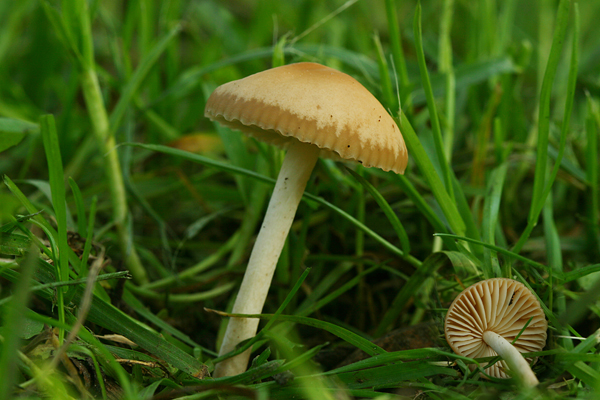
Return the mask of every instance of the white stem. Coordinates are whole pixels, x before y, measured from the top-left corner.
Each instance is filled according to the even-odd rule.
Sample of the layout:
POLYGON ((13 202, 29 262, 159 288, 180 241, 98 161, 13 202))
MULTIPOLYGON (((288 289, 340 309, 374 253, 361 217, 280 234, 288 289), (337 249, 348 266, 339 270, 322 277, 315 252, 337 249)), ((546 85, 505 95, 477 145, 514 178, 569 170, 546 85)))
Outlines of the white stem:
POLYGON ((502 357, 507 364, 513 376, 520 380, 523 385, 527 387, 533 387, 539 384, 539 381, 531 369, 529 364, 518 350, 509 342, 500 335, 490 331, 486 331, 483 335, 483 340, 502 357))
MULTIPOLYGON (((259 314, 262 310, 276 266, 307 182, 318 158, 319 148, 314 145, 294 141, 290 146, 284 160, 263 222, 250 257, 248 265, 237 297, 232 312, 242 314, 259 314)), ((219 353, 221 355, 232 351, 238 343, 255 336, 260 319, 252 318, 230 318, 219 353)), ((215 377, 232 376, 245 372, 252 349, 248 349, 244 353, 217 363, 214 374, 215 377)))

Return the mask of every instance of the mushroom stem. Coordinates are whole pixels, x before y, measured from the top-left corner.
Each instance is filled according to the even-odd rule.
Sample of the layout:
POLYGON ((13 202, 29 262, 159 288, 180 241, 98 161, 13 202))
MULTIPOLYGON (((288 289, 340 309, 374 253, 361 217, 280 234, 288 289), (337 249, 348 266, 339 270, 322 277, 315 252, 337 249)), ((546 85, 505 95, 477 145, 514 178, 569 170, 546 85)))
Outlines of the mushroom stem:
POLYGON ((523 356, 513 345, 500 335, 491 331, 485 331, 483 334, 483 339, 496 353, 502 357, 508 366, 513 376, 517 378, 525 387, 534 387, 539 384, 539 382, 528 363, 523 356))
MULTIPOLYGON (((262 310, 277 263, 308 180, 316 163, 320 151, 317 146, 294 140, 289 147, 277 179, 274 190, 267 209, 265 217, 253 248, 243 280, 231 313, 246 314, 259 314, 262 310)), ((220 349, 219 356, 225 354, 233 350, 239 342, 255 336, 260 319, 252 318, 230 318, 220 349)), ((214 377, 232 376, 245 372, 252 349, 249 349, 243 353, 225 360, 217 364, 214 373, 214 377)))

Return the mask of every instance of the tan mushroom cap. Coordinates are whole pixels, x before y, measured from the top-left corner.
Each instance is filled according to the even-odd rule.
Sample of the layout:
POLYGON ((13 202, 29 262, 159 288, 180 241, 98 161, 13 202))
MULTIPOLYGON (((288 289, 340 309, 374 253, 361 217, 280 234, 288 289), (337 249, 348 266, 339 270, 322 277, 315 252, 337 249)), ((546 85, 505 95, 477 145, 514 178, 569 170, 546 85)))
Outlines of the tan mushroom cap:
POLYGON ((205 116, 233 129, 239 130, 262 141, 283 147, 294 138, 317 146, 321 149, 320 156, 336 159, 356 160, 368 167, 377 167, 387 171, 391 170, 397 173, 404 173, 408 158, 406 147, 398 126, 380 103, 368 90, 352 77, 336 70, 319 64, 305 62, 274 68, 219 86, 209 97, 205 110, 205 116))
MULTIPOLYGON (((449 308, 445 321, 445 334, 447 342, 456 353, 463 356, 474 358, 497 356, 496 352, 483 341, 483 333, 487 331, 495 332, 505 338, 508 342, 512 342, 531 317, 531 322, 513 345, 521 353, 541 351, 545 345, 546 339, 547 322, 543 311, 537 299, 526 286, 515 280, 504 278, 495 278, 482 281, 471 286, 458 295, 449 308)), ((509 369, 503 359, 484 371, 489 375, 498 378, 507 378, 511 377, 505 372, 509 369)))

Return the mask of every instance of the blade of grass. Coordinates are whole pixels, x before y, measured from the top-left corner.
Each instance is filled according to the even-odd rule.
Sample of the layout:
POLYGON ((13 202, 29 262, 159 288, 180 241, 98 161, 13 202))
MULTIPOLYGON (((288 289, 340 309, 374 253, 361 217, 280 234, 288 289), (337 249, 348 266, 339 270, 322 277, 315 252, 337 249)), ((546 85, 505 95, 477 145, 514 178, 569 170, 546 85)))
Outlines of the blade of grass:
POLYGON ((26 121, 10 118, 0 118, 0 153, 7 149, 18 144, 26 135, 35 133, 39 131, 39 125, 26 121))
POLYGON ((595 264, 576 269, 576 270, 564 273, 560 279, 565 282, 570 282, 578 279, 582 277, 598 271, 600 271, 600 264, 595 264))
POLYGON ((26 309, 29 302, 30 294, 30 287, 31 279, 36 268, 37 253, 34 247, 31 247, 23 260, 20 264, 20 275, 21 279, 14 283, 12 290, 13 295, 9 303, 3 307, 2 320, 3 324, 0 331, 4 340, 0 348, 0 378, 0 399, 8 399, 12 397, 14 382, 17 376, 17 352, 20 347, 20 334, 24 322, 26 309))
MULTIPOLYGON (((57 234, 55 238, 58 246, 58 253, 53 254, 56 270, 56 280, 65 282, 69 280, 69 268, 68 255, 69 247, 67 239, 66 208, 65 188, 62 162, 56 129, 53 115, 43 115, 40 120, 40 127, 46 155, 49 173, 49 179, 52 191, 52 202, 55 213, 57 225, 57 234)), ((60 322, 65 322, 65 314, 64 293, 66 293, 66 288, 62 288, 57 291, 57 304, 60 322)), ((59 330, 59 344, 62 345, 64 340, 64 330, 59 330)))
MULTIPOLYGON (((147 289, 155 290, 170 286, 180 281, 183 281, 190 278, 211 267, 232 250, 238 239, 239 234, 235 232, 228 241, 223 244, 215 253, 205 258, 201 261, 177 274, 160 279, 139 287, 140 289, 149 290, 147 289)), ((132 291, 136 291, 138 289, 131 287, 132 291)))
POLYGON ((65 187, 62 162, 54 118, 52 115, 43 115, 40 121, 41 131, 47 160, 52 197, 52 201, 57 224, 57 239, 59 254, 57 256, 59 276, 61 281, 68 281, 69 275, 69 269, 67 256, 68 252, 66 213, 66 191, 65 187))
POLYGON ((354 171, 348 168, 346 168, 349 173, 368 191, 375 200, 391 224, 398 237, 400 243, 400 247, 405 254, 410 254, 410 245, 407 233, 398 217, 391 208, 385 199, 371 183, 354 171))
POLYGON ((320 309, 327 304, 330 303, 341 295, 360 283, 363 278, 373 272, 381 268, 381 263, 366 270, 362 271, 353 278, 348 281, 332 292, 316 301, 309 306, 300 310, 296 311, 296 315, 308 315, 320 309))
POLYGON ((369 388, 391 388, 397 386, 399 377, 404 381, 412 380, 422 377, 446 375, 456 377, 459 375, 458 371, 447 367, 442 367, 430 364, 428 361, 421 360, 403 363, 395 363, 384 366, 377 367, 356 371, 336 374, 337 379, 341 380, 349 389, 369 388))
POLYGON ((513 250, 516 254, 521 250, 533 229, 537 224, 538 218, 545 201, 543 197, 546 186, 546 175, 548 148, 548 143, 550 120, 550 106, 552 87, 558 64, 559 63, 568 22, 570 4, 570 0, 560 0, 556 18, 556 27, 554 31, 552 43, 544 75, 540 96, 536 160, 534 178, 534 183, 529 216, 527 225, 516 244, 513 246, 513 250))
MULTIPOLYGON (((102 361, 109 365, 111 369, 115 374, 124 392, 124 398, 131 399, 138 398, 133 395, 133 386, 129 379, 130 374, 126 371, 105 346, 90 332, 86 329, 79 331, 79 335, 83 340, 91 345, 96 354, 101 356, 102 361)), ((71 327, 68 323, 64 323, 37 313, 31 310, 27 310, 26 316, 32 320, 41 322, 49 326, 54 326, 64 330, 70 330, 71 327)), ((69 323, 75 323, 75 317, 69 314, 69 323)))
POLYGON ((446 226, 442 220, 438 216, 432 208, 418 191, 408 178, 404 175, 397 175, 397 182, 403 191, 412 201, 421 214, 428 220, 436 232, 447 232, 446 226))
POLYGON ((598 163, 598 133, 600 129, 600 108, 597 101, 593 99, 587 94, 588 111, 588 115, 586 126, 586 134, 587 138, 586 151, 586 161, 587 159, 586 171, 587 179, 589 183, 588 218, 588 224, 590 235, 590 245, 594 248, 596 255, 600 255, 600 230, 599 221, 600 199, 598 163))
MULTIPOLYGON (((97 197, 93 196, 90 208, 88 222, 86 230, 88 232, 84 246, 83 252, 81 256, 81 262, 79 270, 81 278, 87 276, 88 272, 88 261, 91 249, 94 236, 94 227, 96 212, 97 197)), ((82 219, 82 216, 78 217, 82 219)))
MULTIPOLYGON (((5 184, 12 193, 19 201, 27 211, 27 212, 33 216, 32 222, 39 224, 47 235, 52 244, 54 245, 54 241, 57 236, 56 231, 42 215, 42 211, 38 211, 37 209, 7 175, 5 175, 3 180, 5 184)), ((72 265, 78 265, 79 259, 70 247, 67 248, 68 259, 72 265)), ((32 235, 30 237, 36 244, 41 249, 50 257, 52 257, 52 253, 48 252, 45 246, 41 244, 38 238, 32 235)))
POLYGON ((390 78, 389 69, 378 32, 373 34, 373 39, 377 53, 377 59, 379 70, 381 88, 385 105, 388 110, 396 110, 399 108, 399 104, 392 87, 392 82, 390 78))
POLYGON ((407 67, 402 46, 402 40, 397 15, 397 8, 394 0, 385 0, 386 14, 391 45, 391 50, 394 66, 397 71, 398 80, 400 84, 400 94, 401 103, 409 107, 411 101, 406 90, 409 84, 409 80, 408 76, 407 67))
POLYGON ((523 262, 535 268, 539 269, 543 271, 549 272, 548 267, 542 264, 529 259, 518 254, 500 247, 487 243, 466 237, 461 237, 457 235, 440 233, 436 233, 435 236, 444 236, 458 240, 464 241, 472 243, 477 244, 490 249, 506 256, 523 262))
MULTIPOLYGON (((503 187, 508 165, 503 164, 493 170, 489 179, 484 202, 484 209, 482 223, 482 240, 493 245, 495 242, 494 233, 496 229, 503 187)), ((497 277, 501 277, 501 272, 496 254, 493 254, 490 249, 485 248, 483 254, 484 255, 482 268, 485 279, 497 277)))
MULTIPOLYGON (((250 153, 244 140, 242 135, 214 121, 213 124, 222 142, 228 160, 234 165, 242 168, 251 169, 253 158, 250 153)), ((251 194, 251 189, 249 180, 243 176, 236 175, 235 178, 238 189, 247 208, 251 208, 252 204, 249 203, 251 194)), ((215 87, 207 85, 201 86, 207 99, 215 87)), ((248 214, 253 214, 249 210, 248 214)))
POLYGON ((549 177, 547 180, 544 192, 540 198, 540 203, 537 212, 538 216, 545 202, 541 200, 544 199, 549 195, 557 175, 563 159, 564 152, 566 148, 566 142, 568 134, 576 88, 579 62, 579 39, 580 31, 578 4, 574 3, 574 23, 572 45, 566 97, 560 138, 558 152, 555 157, 555 164, 549 177))
POLYGON ((444 100, 445 106, 444 133, 444 144, 445 156, 447 160, 452 160, 454 140, 455 114, 456 82, 452 59, 452 51, 451 32, 454 13, 454 0, 445 0, 440 23, 439 46, 438 45, 439 72, 445 75, 445 93, 444 100))
POLYGON ((123 300, 137 313, 141 316, 161 329, 167 332, 187 344, 194 347, 200 348, 202 352, 211 356, 216 356, 217 353, 198 344, 187 335, 158 317, 153 313, 139 300, 128 290, 125 290, 123 294, 123 300))
POLYGON ((157 43, 142 60, 131 78, 125 87, 124 87, 118 102, 112 112, 108 122, 110 127, 109 136, 113 136, 116 132, 120 125, 124 115, 141 85, 148 75, 149 72, 176 36, 177 36, 181 29, 178 24, 160 39, 157 43))
MULTIPOLYGON (((324 321, 313 318, 295 315, 256 314, 239 314, 227 313, 209 309, 205 311, 213 312, 225 317, 246 318, 257 318, 266 319, 270 321, 279 321, 292 322, 324 330, 334 335, 351 344, 370 355, 374 355, 386 353, 385 350, 368 340, 340 326, 324 321)), ((225 355, 228 357, 232 353, 225 355)))
POLYGON ((383 335, 391 324, 393 323, 403 310, 410 298, 415 295, 426 279, 430 277, 443 265, 447 262, 447 256, 443 253, 434 253, 425 259, 422 265, 414 272, 410 278, 404 285, 395 298, 384 315, 374 334, 375 338, 383 335))
POLYGON ((409 151, 427 182, 446 218, 451 229, 460 236, 465 233, 465 224, 456 206, 444 188, 444 185, 437 174, 433 165, 406 116, 403 113, 400 117, 400 128, 409 151))
POLYGON ((428 72, 423 48, 421 22, 421 5, 418 1, 413 22, 415 44, 421 79, 427 102, 427 107, 429 112, 437 158, 442 170, 443 180, 445 184, 445 188, 451 201, 454 201, 454 192, 450 167, 444 151, 444 141, 442 135, 434 97, 428 72))
POLYGON ((69 178, 69 184, 75 201, 77 213, 77 232, 83 237, 87 237, 87 231, 85 213, 85 209, 82 195, 78 185, 72 178, 69 178))
MULTIPOLYGON (((565 312, 566 308, 566 300, 564 294, 560 293, 554 302, 554 283, 553 274, 555 271, 559 273, 563 273, 563 261, 561 251, 561 244, 559 235, 554 218, 553 201, 553 196, 549 195, 546 199, 546 204, 543 210, 542 216, 544 225, 544 236, 546 244, 546 250, 547 260, 550 270, 550 274, 547 281, 550 287, 550 292, 548 304, 550 310, 554 311, 559 315, 565 312)), ((562 346, 569 351, 573 348, 572 340, 564 337, 561 341, 562 346)), ((568 331, 564 327, 560 332, 561 335, 568 335, 568 331)))

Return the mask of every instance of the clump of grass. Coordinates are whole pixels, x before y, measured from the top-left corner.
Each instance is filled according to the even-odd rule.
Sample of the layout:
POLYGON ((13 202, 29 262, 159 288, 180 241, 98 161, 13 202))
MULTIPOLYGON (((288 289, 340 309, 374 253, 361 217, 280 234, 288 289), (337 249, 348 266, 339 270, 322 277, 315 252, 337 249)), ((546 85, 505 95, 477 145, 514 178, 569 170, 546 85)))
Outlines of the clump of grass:
POLYGON ((600 113, 598 94, 598 31, 594 18, 600 11, 596 2, 470 2, 349 2, 333 5, 313 0, 296 2, 144 1, 138 3, 28 0, 0 3, 0 167, 3 179, 0 197, 0 398, 28 397, 77 398, 397 398, 420 396, 443 399, 468 397, 593 398, 599 393, 598 352, 600 246, 598 160, 600 113), (252 366, 240 376, 214 379, 209 375, 218 359, 216 349, 281 157, 280 151, 210 123, 202 117, 206 97, 218 85, 275 65, 314 60, 352 74, 376 95, 399 123, 412 158, 405 176, 320 160, 309 184, 279 264, 269 297, 259 334, 234 352, 253 348, 252 366), (481 378, 479 374, 492 359, 470 359, 453 354, 439 333, 447 306, 462 288, 488 277, 516 278, 535 292, 549 321, 549 341, 532 368, 542 384, 528 393, 520 391, 513 382, 481 378))

